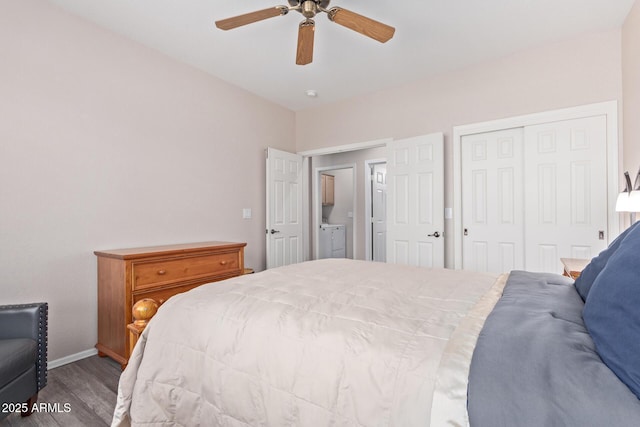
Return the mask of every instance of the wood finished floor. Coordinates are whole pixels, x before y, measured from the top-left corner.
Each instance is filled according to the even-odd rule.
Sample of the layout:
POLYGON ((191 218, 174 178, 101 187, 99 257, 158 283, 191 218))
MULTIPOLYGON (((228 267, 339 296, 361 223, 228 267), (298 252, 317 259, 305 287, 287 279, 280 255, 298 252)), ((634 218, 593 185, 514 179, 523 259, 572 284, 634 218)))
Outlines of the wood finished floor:
POLYGON ((118 383, 121 371, 120 365, 108 358, 101 358, 96 355, 73 363, 49 370, 47 386, 42 389, 38 397, 38 403, 54 404, 59 403, 62 410, 65 403, 70 405, 69 413, 46 412, 34 413, 30 416, 22 418, 19 414, 12 414, 0 421, 0 426, 44 426, 49 427, 62 426, 69 427, 80 426, 84 427, 89 426, 94 427, 110 425, 116 401, 118 383))

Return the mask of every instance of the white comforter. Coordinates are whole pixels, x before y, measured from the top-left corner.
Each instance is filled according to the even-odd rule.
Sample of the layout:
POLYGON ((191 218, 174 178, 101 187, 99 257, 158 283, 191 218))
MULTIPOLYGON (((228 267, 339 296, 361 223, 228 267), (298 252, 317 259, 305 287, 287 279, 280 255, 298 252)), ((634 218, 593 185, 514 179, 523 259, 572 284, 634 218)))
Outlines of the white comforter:
MULTIPOLYGON (((484 318, 469 321, 467 314, 496 281, 495 275, 347 260, 330 259, 299 264, 210 284, 176 296, 165 303, 143 333, 121 378, 113 425, 261 426, 426 426, 430 424, 434 389, 440 365, 449 370, 458 363, 455 354, 457 347, 469 354, 469 344, 447 344, 458 325, 471 322, 478 333, 484 318)), ((437 400, 443 402, 438 417, 450 409, 447 395, 452 390, 436 391, 437 400)), ((467 335, 458 331, 453 337, 467 335)))

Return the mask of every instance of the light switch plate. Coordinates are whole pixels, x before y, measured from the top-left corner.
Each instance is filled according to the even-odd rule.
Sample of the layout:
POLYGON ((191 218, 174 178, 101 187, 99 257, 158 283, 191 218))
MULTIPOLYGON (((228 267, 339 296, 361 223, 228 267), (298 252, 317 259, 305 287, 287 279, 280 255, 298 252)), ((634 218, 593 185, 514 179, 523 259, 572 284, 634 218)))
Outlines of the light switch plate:
POLYGON ((242 218, 245 219, 251 219, 252 217, 252 212, 251 208, 243 208, 242 211, 242 218))
POLYGON ((445 219, 452 219, 453 215, 452 212, 452 208, 445 208, 445 219))

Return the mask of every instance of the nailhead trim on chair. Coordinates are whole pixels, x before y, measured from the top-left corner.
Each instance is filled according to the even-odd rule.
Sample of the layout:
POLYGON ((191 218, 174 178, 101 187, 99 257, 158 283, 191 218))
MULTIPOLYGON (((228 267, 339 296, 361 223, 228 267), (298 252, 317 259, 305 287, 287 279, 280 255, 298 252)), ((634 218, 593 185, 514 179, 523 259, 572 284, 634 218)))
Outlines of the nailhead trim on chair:
POLYGON ((47 383, 47 377, 48 373, 47 369, 48 329, 48 303, 45 303, 39 306, 39 319, 38 342, 38 373, 37 388, 39 392, 47 383))

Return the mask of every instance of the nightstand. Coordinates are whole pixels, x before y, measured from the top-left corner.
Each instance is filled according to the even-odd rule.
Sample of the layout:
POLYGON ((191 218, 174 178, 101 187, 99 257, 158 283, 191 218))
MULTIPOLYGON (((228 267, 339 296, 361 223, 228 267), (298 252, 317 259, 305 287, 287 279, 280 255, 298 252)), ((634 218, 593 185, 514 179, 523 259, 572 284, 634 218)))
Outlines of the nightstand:
POLYGON ((564 267, 563 275, 569 277, 573 278, 574 280, 578 278, 585 267, 589 264, 590 260, 588 259, 565 258, 561 258, 561 261, 564 267))

